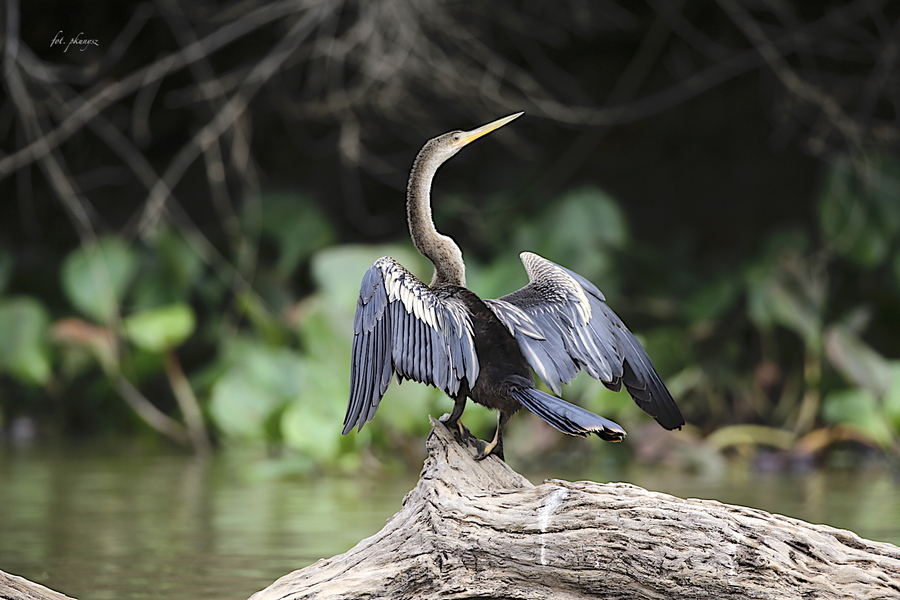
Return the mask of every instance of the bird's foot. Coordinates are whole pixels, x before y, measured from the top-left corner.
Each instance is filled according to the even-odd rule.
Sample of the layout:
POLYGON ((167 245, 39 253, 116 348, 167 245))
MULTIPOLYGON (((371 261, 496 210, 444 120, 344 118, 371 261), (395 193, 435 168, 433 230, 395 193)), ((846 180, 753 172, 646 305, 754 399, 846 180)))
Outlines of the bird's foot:
POLYGON ((475 461, 481 461, 492 455, 495 456, 501 460, 504 460, 504 456, 502 444, 498 444, 496 439, 489 443, 486 443, 480 440, 477 440, 477 444, 479 448, 479 452, 475 457, 475 461))
POLYGON ((455 424, 451 423, 449 414, 445 414, 438 420, 445 425, 448 429, 461 444, 465 444, 470 439, 474 438, 469 429, 462 424, 461 420, 457 420, 455 424))

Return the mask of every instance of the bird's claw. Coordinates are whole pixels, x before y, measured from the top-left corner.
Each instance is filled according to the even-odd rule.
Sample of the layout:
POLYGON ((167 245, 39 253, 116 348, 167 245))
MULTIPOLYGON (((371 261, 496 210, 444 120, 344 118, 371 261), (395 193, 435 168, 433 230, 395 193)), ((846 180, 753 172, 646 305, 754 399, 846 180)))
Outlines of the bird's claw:
POLYGON ((467 427, 462 424, 461 420, 456 420, 456 426, 449 422, 450 414, 445 414, 438 419, 453 434, 455 439, 462 445, 475 444, 478 454, 474 457, 476 461, 481 461, 492 455, 504 460, 502 444, 498 444, 496 440, 488 443, 474 436, 467 427))
POLYGON ((481 440, 477 440, 477 445, 479 449, 479 453, 473 458, 477 461, 481 461, 484 460, 490 456, 495 456, 501 460, 504 460, 502 445, 496 443, 496 440, 489 443, 484 442, 481 440))
POLYGON ((462 424, 461 420, 456 420, 456 426, 449 422, 450 414, 445 414, 437 420, 445 425, 448 429, 461 444, 465 444, 466 441, 474 437, 468 428, 462 424))
POLYGON ((456 426, 449 422, 450 418, 450 415, 443 415, 439 420, 456 438, 457 442, 463 442, 468 438, 472 437, 472 433, 469 428, 462 424, 462 421, 458 420, 456 422, 456 426))

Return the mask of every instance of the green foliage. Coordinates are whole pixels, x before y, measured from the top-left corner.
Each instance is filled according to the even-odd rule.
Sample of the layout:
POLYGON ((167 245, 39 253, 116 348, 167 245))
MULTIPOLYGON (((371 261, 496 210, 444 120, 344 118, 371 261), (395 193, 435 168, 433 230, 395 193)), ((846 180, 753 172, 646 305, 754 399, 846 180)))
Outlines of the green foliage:
POLYGON ((422 279, 430 281, 431 271, 431 264, 416 252, 411 245, 402 246, 396 245, 371 246, 347 245, 326 249, 317 253, 311 260, 311 271, 317 290, 326 301, 327 308, 336 318, 349 316, 351 319, 355 312, 361 278, 377 259, 383 256, 390 256, 405 265, 422 279))
MULTIPOLYGON (((182 411, 195 391, 202 414, 223 443, 275 446, 290 450, 290 469, 355 468, 365 448, 382 457, 419 448, 429 425, 424 416, 448 413, 451 403, 441 392, 416 383, 391 384, 376 417, 360 434, 339 435, 348 393, 350 351, 360 278, 377 258, 390 254, 427 282, 433 268, 407 243, 386 246, 330 245, 336 236, 324 215, 306 198, 284 194, 265 194, 248 202, 242 212, 247 230, 235 249, 238 264, 250 255, 248 239, 257 234, 263 243, 251 273, 220 269, 194 237, 167 229, 131 247, 111 236, 69 254, 59 271, 63 290, 72 307, 53 325, 44 303, 32 297, 0 297, 0 370, 25 386, 47 386, 57 377, 65 386, 77 379, 128 377, 136 388, 155 379, 168 381, 182 411), (57 353, 49 351, 48 337, 64 342, 57 353), (187 378, 180 374, 178 357, 185 360, 187 378), (298 278, 310 285, 297 289, 298 278)), ((838 160, 824 187, 820 203, 821 242, 810 232, 784 231, 765 240, 756 256, 715 273, 695 273, 676 254, 654 256, 648 249, 623 269, 622 256, 633 253, 628 223, 613 198, 596 188, 582 187, 548 203, 540 214, 508 220, 491 241, 496 259, 484 263, 467 256, 469 286, 483 297, 499 297, 528 281, 515 251, 533 250, 590 278, 609 296, 609 304, 633 327, 689 419, 714 451, 762 444, 786 451, 816 433, 843 428, 887 452, 897 451, 900 426, 900 360, 887 358, 863 339, 878 327, 893 327, 882 312, 900 304, 900 252, 893 252, 900 237, 900 203, 888 201, 896 187, 897 163, 874 157, 861 164, 838 160), (894 289, 876 305, 846 285, 867 276, 897 278, 894 289), (649 268, 655 275, 654 289, 670 291, 670 296, 622 298, 618 292, 630 276, 642 283, 649 268)), ((629 399, 581 373, 563 392, 566 398, 633 428, 647 420, 629 399)), ((486 438, 494 424, 495 414, 471 406, 464 419, 473 432, 486 438)), ((15 267, 0 252, 0 291, 11 277, 15 267)))
POLYGON ((73 306, 87 316, 103 324, 112 324, 119 314, 120 307, 129 286, 137 273, 139 262, 136 251, 114 237, 103 237, 94 245, 81 247, 72 252, 63 263, 61 277, 64 291, 73 306))
POLYGON ((832 422, 845 422, 858 426, 875 441, 884 446, 889 446, 900 430, 900 360, 886 359, 862 341, 849 325, 842 324, 831 326, 826 333, 826 347, 831 363, 846 381, 858 387, 838 390, 826 397, 824 403, 825 416, 832 422), (860 400, 855 406, 847 397, 860 400), (853 414, 852 406, 858 407, 859 414, 853 414))
POLYGON ((174 230, 166 228, 161 230, 151 239, 143 254, 143 260, 139 275, 135 280, 131 296, 131 305, 136 310, 148 309, 175 303, 181 303, 189 300, 193 289, 203 272, 203 261, 192 248, 186 239, 174 230))
POLYGON ((821 280, 816 276, 815 269, 800 257, 793 255, 785 255, 778 266, 758 278, 754 277, 749 280, 747 290, 748 296, 749 316, 759 328, 769 328, 776 325, 784 327, 796 333, 810 349, 818 348, 821 343, 826 288, 821 280))
POLYGON ((534 237, 534 243, 522 246, 523 249, 530 249, 579 273, 602 282, 604 289, 609 290, 616 288, 617 273, 615 267, 615 253, 625 248, 629 241, 629 228, 624 215, 615 201, 606 192, 594 187, 585 187, 566 193, 548 207, 546 214, 533 221, 541 230, 541 235, 519 232, 517 238, 534 237))
MULTIPOLYGON (((734 307, 743 292, 744 288, 740 279, 730 273, 713 278, 710 282, 701 285, 689 297, 684 306, 684 314, 690 323, 710 323, 717 320, 734 307)), ((768 303, 759 298, 756 300, 762 305, 754 307, 757 322, 769 322, 768 312, 763 306, 768 303)))
POLYGON ((14 297, 0 300, 0 372, 6 373, 14 377, 24 384, 43 385, 48 381, 51 372, 50 357, 46 336, 49 320, 49 313, 38 300, 28 297, 14 297))
POLYGON ((485 265, 466 255, 468 286, 481 296, 495 298, 510 292, 527 283, 527 278, 518 255, 523 250, 533 251, 573 270, 598 283, 604 291, 614 293, 619 287, 619 273, 616 268, 618 254, 626 248, 629 242, 629 228, 624 214, 610 195, 596 187, 586 186, 563 194, 559 199, 548 203, 540 213, 524 220, 512 220, 506 217, 491 227, 492 235, 489 240, 494 246, 494 260, 485 265))
POLYGON ((302 394, 305 365, 298 353, 288 349, 267 347, 250 338, 231 340, 224 349, 222 374, 212 386, 210 401, 210 414, 221 431, 227 435, 248 439, 269 440, 279 436, 277 424, 273 425, 272 420, 290 402, 302 394))
POLYGON ((279 251, 274 270, 283 278, 289 278, 303 261, 307 260, 314 251, 330 244, 334 239, 333 229, 327 218, 310 198, 294 194, 284 193, 267 193, 256 202, 247 202, 244 214, 245 220, 252 220, 251 211, 258 210, 259 229, 262 236, 274 243, 279 251))
POLYGON ((190 306, 183 304, 172 304, 165 306, 146 310, 132 314, 125 318, 123 322, 125 332, 128 339, 138 347, 146 351, 160 353, 177 347, 184 343, 193 332, 196 326, 194 313, 190 306))
MULTIPOLYGON (((853 260, 862 267, 869 269, 882 265, 889 257, 890 250, 900 236, 900 163, 887 154, 873 157, 864 157, 854 162, 847 158, 839 158, 832 166, 820 203, 819 215, 822 231, 830 247, 836 252, 853 260)), ((894 265, 899 264, 895 256, 894 265)))
POLYGON ((350 447, 365 445, 372 438, 385 440, 408 435, 421 435, 428 430, 427 413, 441 415, 440 403, 447 400, 439 391, 417 384, 391 385, 379 410, 378 419, 367 425, 361 435, 355 435, 345 442, 340 441, 340 428, 349 392, 350 349, 353 334, 352 325, 359 289, 359 282, 367 269, 381 256, 390 255, 427 279, 431 267, 408 246, 357 246, 349 245, 324 249, 314 254, 311 260, 311 272, 318 292, 304 302, 306 313, 301 320, 298 331, 304 349, 307 374, 304 392, 286 412, 282 428, 286 443, 296 449, 332 462, 350 447))
POLYGON ((808 249, 807 237, 799 232, 790 231, 774 236, 767 241, 760 257, 750 262, 736 278, 731 274, 732 279, 747 296, 747 313, 752 322, 761 329, 770 329, 775 326, 782 326, 792 330, 810 343, 814 342, 817 332, 821 326, 819 322, 822 309, 822 285, 812 280, 814 274, 803 259, 808 249))
POLYGON ((329 465, 334 463, 341 451, 340 433, 334 429, 340 422, 340 416, 333 408, 335 404, 330 397, 313 398, 310 393, 304 401, 296 401, 289 404, 281 418, 281 433, 286 444, 318 465, 329 465))
POLYGON ((301 351, 268 346, 258 338, 247 336, 229 347, 222 374, 212 386, 210 414, 215 424, 227 438, 282 443, 307 459, 306 465, 339 465, 354 448, 368 446, 374 438, 385 444, 399 435, 424 434, 428 427, 426 417, 442 394, 424 386, 412 384, 390 387, 379 412, 379 418, 359 434, 343 438, 339 432, 349 390, 349 360, 352 337, 352 323, 362 274, 381 256, 390 255, 423 274, 428 272, 423 260, 407 246, 358 246, 348 245, 323 249, 310 256, 310 271, 317 290, 299 305, 298 335, 301 351))
MULTIPOLYGON (((862 341, 860 334, 872 313, 869 301, 834 285, 865 276, 865 271, 896 268, 895 248, 900 235, 900 210, 897 163, 892 159, 881 157, 852 162, 848 158, 836 161, 825 183, 818 207, 824 248, 814 248, 803 233, 790 232, 768 239, 759 256, 737 269, 731 269, 698 288, 683 314, 694 327, 700 324, 724 347, 716 332, 736 331, 736 318, 746 317, 760 341, 760 355, 745 347, 734 357, 738 366, 756 363, 756 378, 742 377, 733 366, 713 375, 711 379, 697 381, 690 394, 709 396, 713 407, 731 406, 775 426, 792 429, 797 438, 818 426, 852 427, 858 435, 885 449, 897 452, 900 421, 897 416, 900 393, 892 391, 900 379, 898 362, 886 359, 862 341), (803 342, 803 356, 793 358, 782 334, 787 331, 803 342), (780 397, 771 397, 773 385, 781 384, 780 397), (792 373, 790 360, 801 369, 792 373)), ((900 303, 895 293, 892 303, 900 303)))
POLYGON ((823 405, 823 416, 826 422, 835 425, 839 424, 850 425, 856 428, 867 438, 884 448, 889 448, 895 441, 896 430, 885 418, 878 401, 873 391, 865 388, 850 388, 829 392, 825 398, 823 405))

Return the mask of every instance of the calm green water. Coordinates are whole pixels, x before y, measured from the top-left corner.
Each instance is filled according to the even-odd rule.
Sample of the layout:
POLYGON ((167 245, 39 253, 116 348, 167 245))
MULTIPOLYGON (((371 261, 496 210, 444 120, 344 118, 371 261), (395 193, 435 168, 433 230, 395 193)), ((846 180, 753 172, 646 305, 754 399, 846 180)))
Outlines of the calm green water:
MULTIPOLYGON (((415 482, 412 477, 358 481, 347 478, 297 479, 259 475, 263 470, 252 460, 227 454, 203 461, 183 455, 119 449, 70 451, 0 450, 0 569, 40 582, 81 600, 104 599, 244 599, 289 571, 343 551, 380 529, 415 482)), ((607 473, 577 473, 575 478, 629 481, 637 485, 682 496, 715 498, 853 530, 863 536, 900 544, 900 487, 885 471, 831 471, 806 474, 754 475, 738 468, 715 475, 688 474, 669 469, 633 468, 607 473)), ((530 475, 536 483, 546 476, 573 478, 568 474, 541 472, 530 475)))

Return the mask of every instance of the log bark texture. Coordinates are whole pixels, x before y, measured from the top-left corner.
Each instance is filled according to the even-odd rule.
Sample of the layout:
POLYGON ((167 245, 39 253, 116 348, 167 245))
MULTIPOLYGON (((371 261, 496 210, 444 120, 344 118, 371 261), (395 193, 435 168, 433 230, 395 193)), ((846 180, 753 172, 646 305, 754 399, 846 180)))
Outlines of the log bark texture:
POLYGON ((709 500, 683 499, 621 483, 568 482, 554 479, 535 486, 494 457, 475 462, 476 445, 463 446, 437 422, 427 444, 429 455, 416 488, 405 497, 401 510, 377 533, 345 553, 292 572, 252 596, 251 600, 394 598, 441 599, 491 598, 754 599, 900 599, 900 547, 862 539, 851 532, 709 500))
POLYGON ((75 600, 70 597, 18 576, 0 571, 0 600, 75 600))

